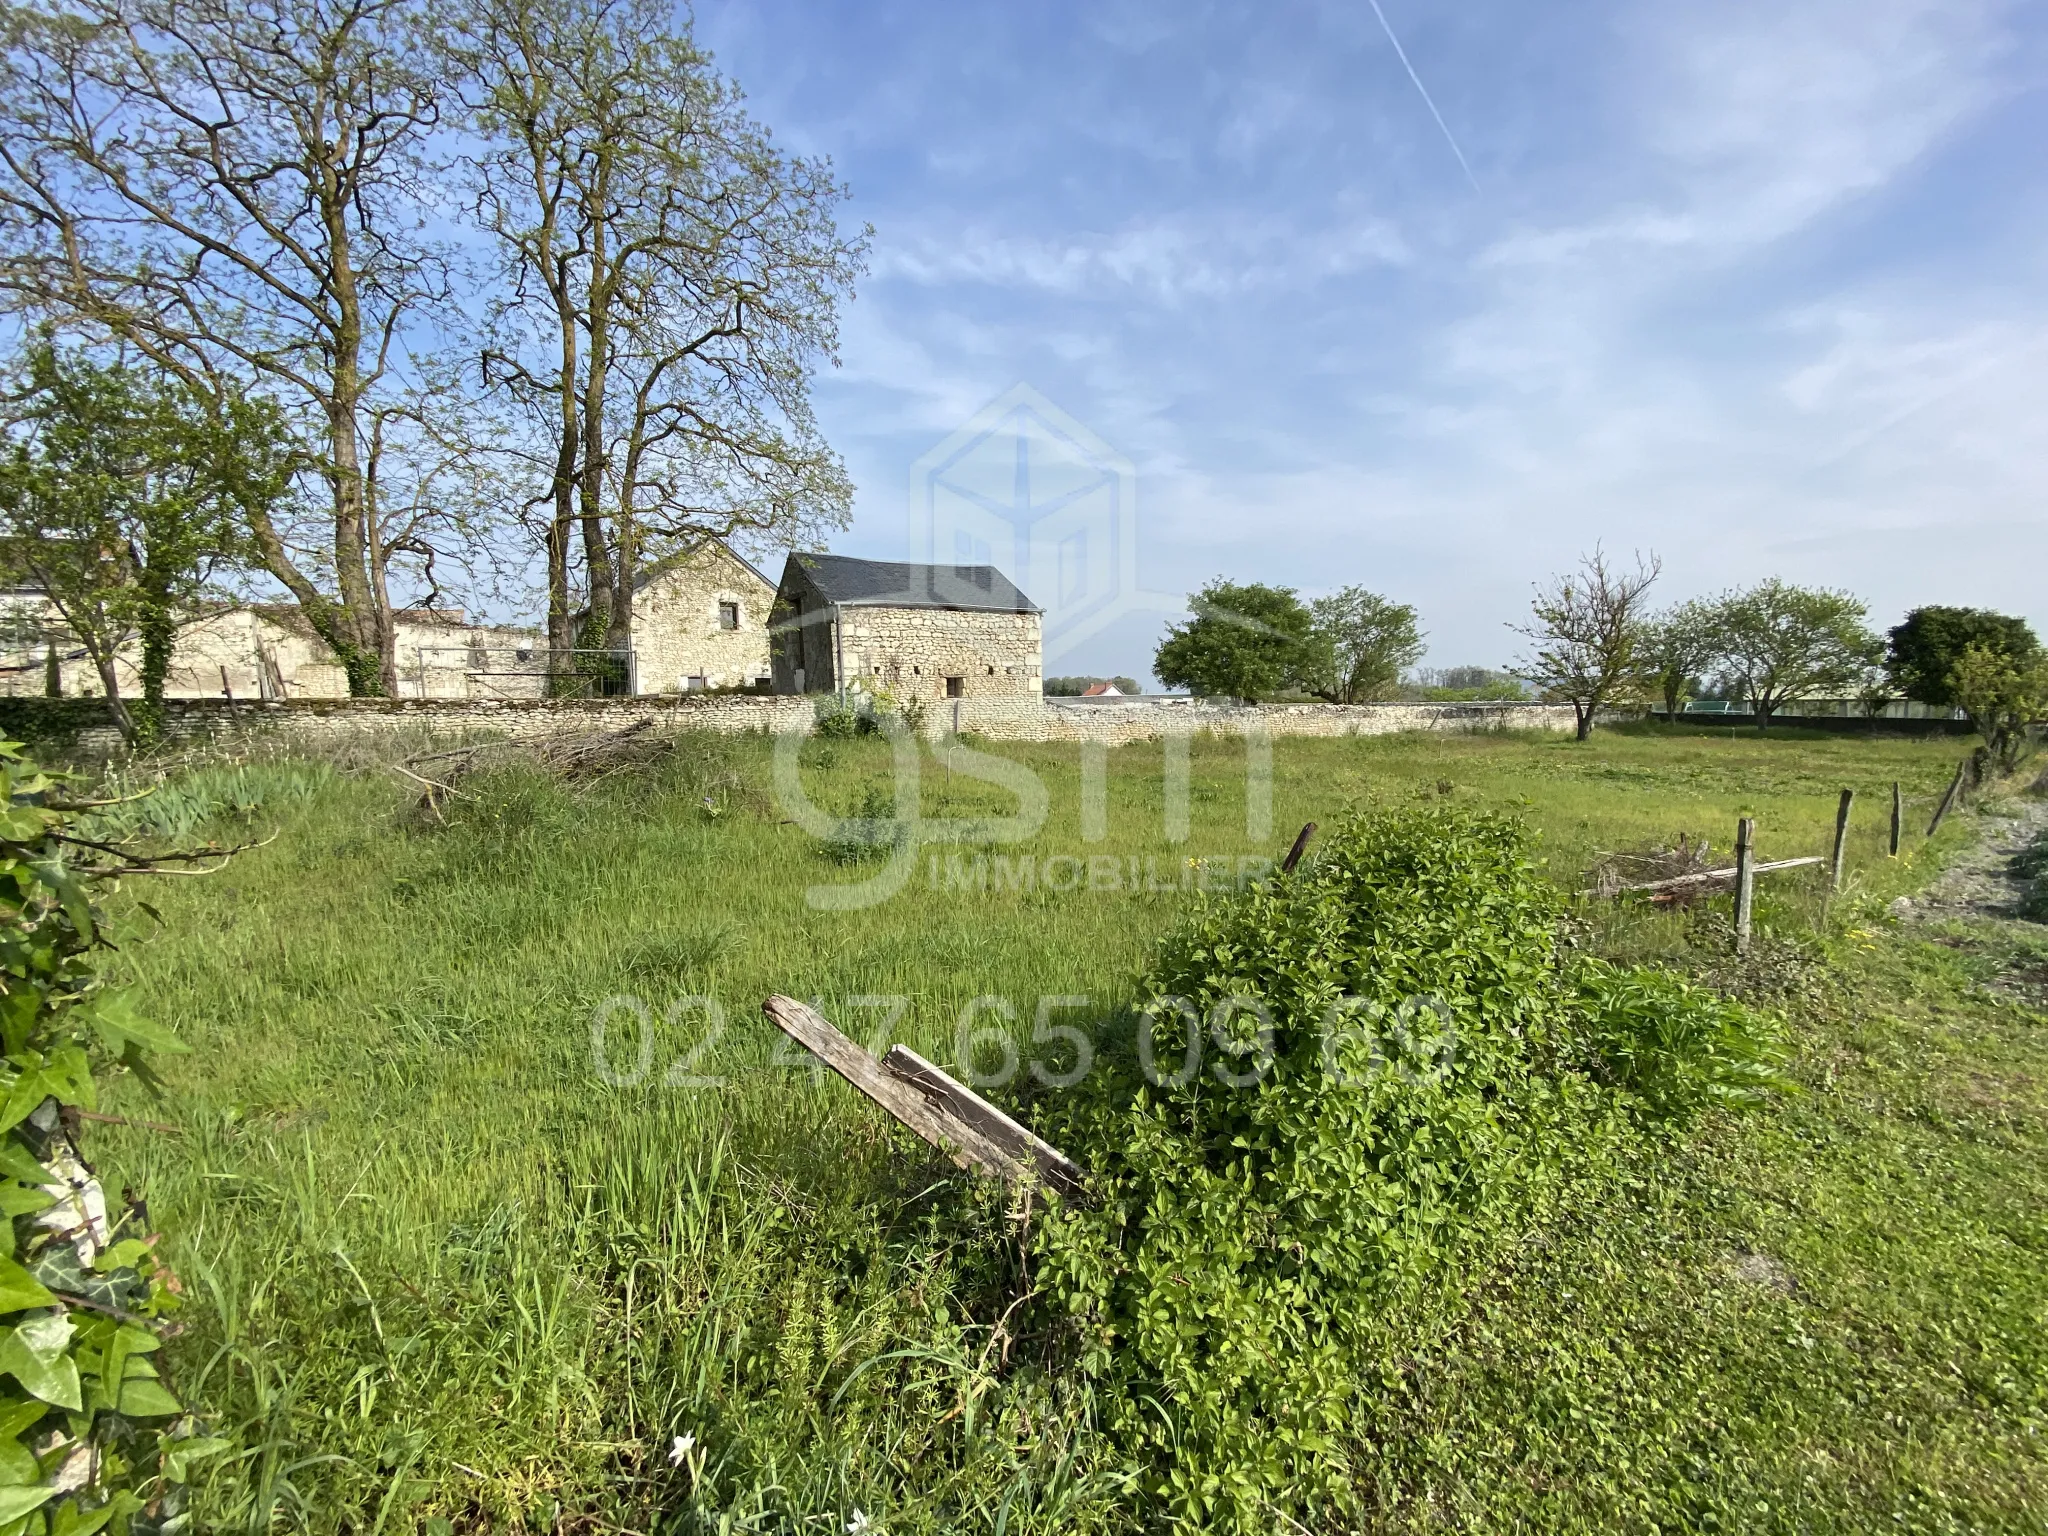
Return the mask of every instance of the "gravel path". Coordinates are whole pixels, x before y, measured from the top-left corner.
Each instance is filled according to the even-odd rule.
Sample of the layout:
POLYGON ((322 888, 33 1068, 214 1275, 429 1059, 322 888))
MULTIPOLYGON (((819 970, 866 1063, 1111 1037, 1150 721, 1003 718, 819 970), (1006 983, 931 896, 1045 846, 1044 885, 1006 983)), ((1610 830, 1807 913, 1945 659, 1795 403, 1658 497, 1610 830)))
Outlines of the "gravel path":
POLYGON ((2011 869, 2015 856, 2048 833, 2048 796, 2028 793, 1997 803, 1999 810, 2015 814, 1978 814, 1984 836, 1978 844, 1957 857, 1931 887, 1917 897, 1901 898, 1892 905, 1899 916, 1920 920, 1942 920, 1967 917, 2014 918, 2024 885, 2011 869))

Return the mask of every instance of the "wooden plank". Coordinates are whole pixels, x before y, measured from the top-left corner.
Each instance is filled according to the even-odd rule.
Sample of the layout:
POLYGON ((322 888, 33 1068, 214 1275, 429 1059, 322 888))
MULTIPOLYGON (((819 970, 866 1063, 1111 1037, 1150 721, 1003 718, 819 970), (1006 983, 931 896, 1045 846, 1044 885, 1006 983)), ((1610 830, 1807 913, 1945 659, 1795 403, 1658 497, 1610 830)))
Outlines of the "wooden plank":
POLYGON ((1841 790, 1832 849, 1830 872, 1830 890, 1838 892, 1842 886, 1845 870, 1846 841, 1855 791, 1849 788, 1841 790))
POLYGON ((841 1077, 930 1144, 946 1153, 958 1166, 974 1168, 1001 1178, 1014 1179, 1030 1171, 982 1134, 928 1098, 924 1093, 888 1072, 868 1051, 841 1033, 817 1011, 790 997, 775 995, 764 1000, 763 1011, 771 1021, 838 1073, 841 1077))
POLYGON ((1085 1172, 1056 1149, 908 1047, 898 1043, 890 1048, 881 1062, 885 1070, 1001 1148, 1014 1161, 1031 1165, 1046 1183, 1065 1195, 1080 1197, 1085 1191, 1085 1172))
POLYGON ((1738 954, 1746 953, 1750 947, 1754 893, 1754 818, 1739 818, 1736 848, 1736 873, 1734 922, 1736 950, 1738 954))
MULTIPOLYGON (((1739 868, 1727 867, 1641 884, 1618 887, 1613 894, 1631 892, 1676 892, 1689 887, 1734 881, 1740 873, 1739 868)), ((1753 875, 1825 863, 1822 856, 1806 856, 1798 858, 1754 864, 1751 871, 1753 875)))

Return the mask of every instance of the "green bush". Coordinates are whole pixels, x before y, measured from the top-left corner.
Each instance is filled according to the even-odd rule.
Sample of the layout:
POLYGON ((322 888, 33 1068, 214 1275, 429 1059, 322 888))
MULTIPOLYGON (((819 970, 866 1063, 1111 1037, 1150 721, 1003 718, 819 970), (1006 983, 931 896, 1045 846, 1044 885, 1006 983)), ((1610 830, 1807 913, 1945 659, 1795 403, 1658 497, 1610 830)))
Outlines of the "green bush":
POLYGON ((1783 1040, 1764 1015, 1672 973, 1642 968, 1623 968, 1588 958, 1579 966, 1579 996, 1594 1050, 1608 1079, 1631 1095, 1641 1111, 1658 1118, 1683 1118, 1709 1106, 1747 1107, 1789 1086, 1780 1069, 1787 1053, 1783 1040))
POLYGON ((139 1203, 115 1212, 80 1149, 80 1112, 96 1109, 96 1079, 126 1069, 148 1078, 145 1053, 185 1049, 169 1032, 140 1016, 128 995, 107 987, 98 962, 109 943, 95 897, 115 885, 116 860, 75 837, 76 807, 65 804, 66 785, 21 757, 17 743, 0 742, 0 1128, 0 1204, 9 1218, 9 1242, 0 1267, 0 1532, 125 1533, 146 1506, 177 1524, 188 1464, 222 1450, 225 1442, 199 1436, 153 1360, 177 1292, 139 1203))
POLYGON ((1770 1031, 1762 1019, 1697 987, 1585 961, 1559 942, 1561 899, 1533 866, 1522 827, 1506 818, 1438 806, 1362 817, 1340 828, 1301 872, 1204 907, 1170 938, 1142 984, 1133 1042, 1051 1116, 1057 1135, 1097 1173, 1099 1200, 1057 1209, 1037 1230, 1038 1280, 1097 1382, 1105 1419, 1146 1496, 1189 1528, 1251 1531, 1348 1525, 1363 1516, 1371 1477, 1375 1395, 1459 1278, 1534 1224, 1561 1183, 1595 1168, 1646 1121, 1746 1099, 1766 1082, 1770 1031))

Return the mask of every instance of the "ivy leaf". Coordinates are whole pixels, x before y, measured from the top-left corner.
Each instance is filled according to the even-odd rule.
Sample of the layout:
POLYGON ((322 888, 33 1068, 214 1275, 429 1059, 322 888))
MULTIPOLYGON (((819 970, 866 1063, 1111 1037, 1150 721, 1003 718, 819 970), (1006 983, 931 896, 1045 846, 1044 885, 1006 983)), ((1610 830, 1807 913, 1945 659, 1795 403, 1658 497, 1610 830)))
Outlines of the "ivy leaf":
POLYGON ((129 1377, 143 1375, 154 1376, 154 1369, 144 1357, 158 1348, 160 1342, 152 1332, 132 1324, 123 1324, 108 1343, 101 1371, 104 1390, 111 1399, 118 1391, 118 1383, 129 1377))
POLYGON ((121 1383, 117 1410, 128 1417, 159 1417, 176 1415, 183 1412, 182 1405, 156 1380, 145 1378, 130 1378, 121 1383))
POLYGON ((0 1130, 10 1129, 28 1117, 52 1092, 52 1085, 41 1067, 32 1067, 23 1071, 12 1085, 4 1101, 0 1103, 0 1130))
POLYGON ((31 1271, 33 1278, 54 1291, 82 1298, 100 1305, 125 1309, 147 1298, 148 1286, 134 1269, 118 1269, 102 1274, 85 1267, 70 1243, 57 1243, 48 1247, 37 1258, 31 1271))
POLYGON ((90 903, 83 888, 72 874, 59 860, 52 859, 36 862, 30 866, 39 879, 57 893, 66 913, 81 939, 90 944, 95 932, 90 903))
POLYGON ((0 1488, 0 1522, 18 1520, 41 1507, 57 1494, 58 1490, 52 1486, 0 1488))
MULTIPOLYGON (((33 1453, 15 1437, 10 1435, 0 1440, 0 1488, 13 1488, 37 1485, 42 1480, 42 1471, 33 1453)), ((37 1404, 38 1411, 44 1406, 37 1404)))
POLYGON ((66 1351, 75 1330, 68 1317, 60 1312, 38 1315, 14 1327, 0 1343, 0 1369, 12 1374, 24 1389, 48 1403, 75 1411, 82 1409, 81 1385, 76 1363, 66 1351))
POLYGON ((0 1181, 0 1216, 10 1218, 43 1210, 55 1203, 55 1198, 45 1188, 25 1186, 12 1180, 0 1181))
POLYGON ((0 1314, 57 1305, 57 1297, 12 1258, 0 1257, 0 1314))
POLYGON ((124 1042, 132 1041, 150 1050, 166 1054, 187 1053, 190 1048, 168 1029, 141 1016, 127 993, 107 993, 95 998, 86 1015, 96 1027, 109 1050, 118 1052, 124 1042))
POLYGON ((47 1168, 21 1144, 10 1139, 0 1139, 0 1174, 10 1175, 26 1184, 39 1185, 51 1182, 53 1177, 47 1168))
POLYGON ((81 1511, 76 1502, 67 1503, 58 1509, 51 1522, 49 1536, 93 1536, 117 1518, 131 1516, 142 1511, 147 1506, 129 1490, 119 1489, 108 1503, 92 1511, 81 1511))

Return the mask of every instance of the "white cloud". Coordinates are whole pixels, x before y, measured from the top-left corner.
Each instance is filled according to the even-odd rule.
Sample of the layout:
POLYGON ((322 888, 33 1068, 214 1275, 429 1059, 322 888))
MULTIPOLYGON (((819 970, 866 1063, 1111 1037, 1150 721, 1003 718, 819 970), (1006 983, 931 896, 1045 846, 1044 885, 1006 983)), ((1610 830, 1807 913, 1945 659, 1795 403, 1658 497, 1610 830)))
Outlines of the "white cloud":
POLYGON ((1255 215, 1236 221, 1140 223, 1102 236, 1047 238, 973 231, 944 235, 926 233, 879 242, 873 265, 874 279, 928 285, 969 283, 1070 297, 1137 298, 1167 305, 1308 283, 1411 260, 1411 253, 1391 222, 1372 220, 1309 233, 1279 229, 1255 215))

